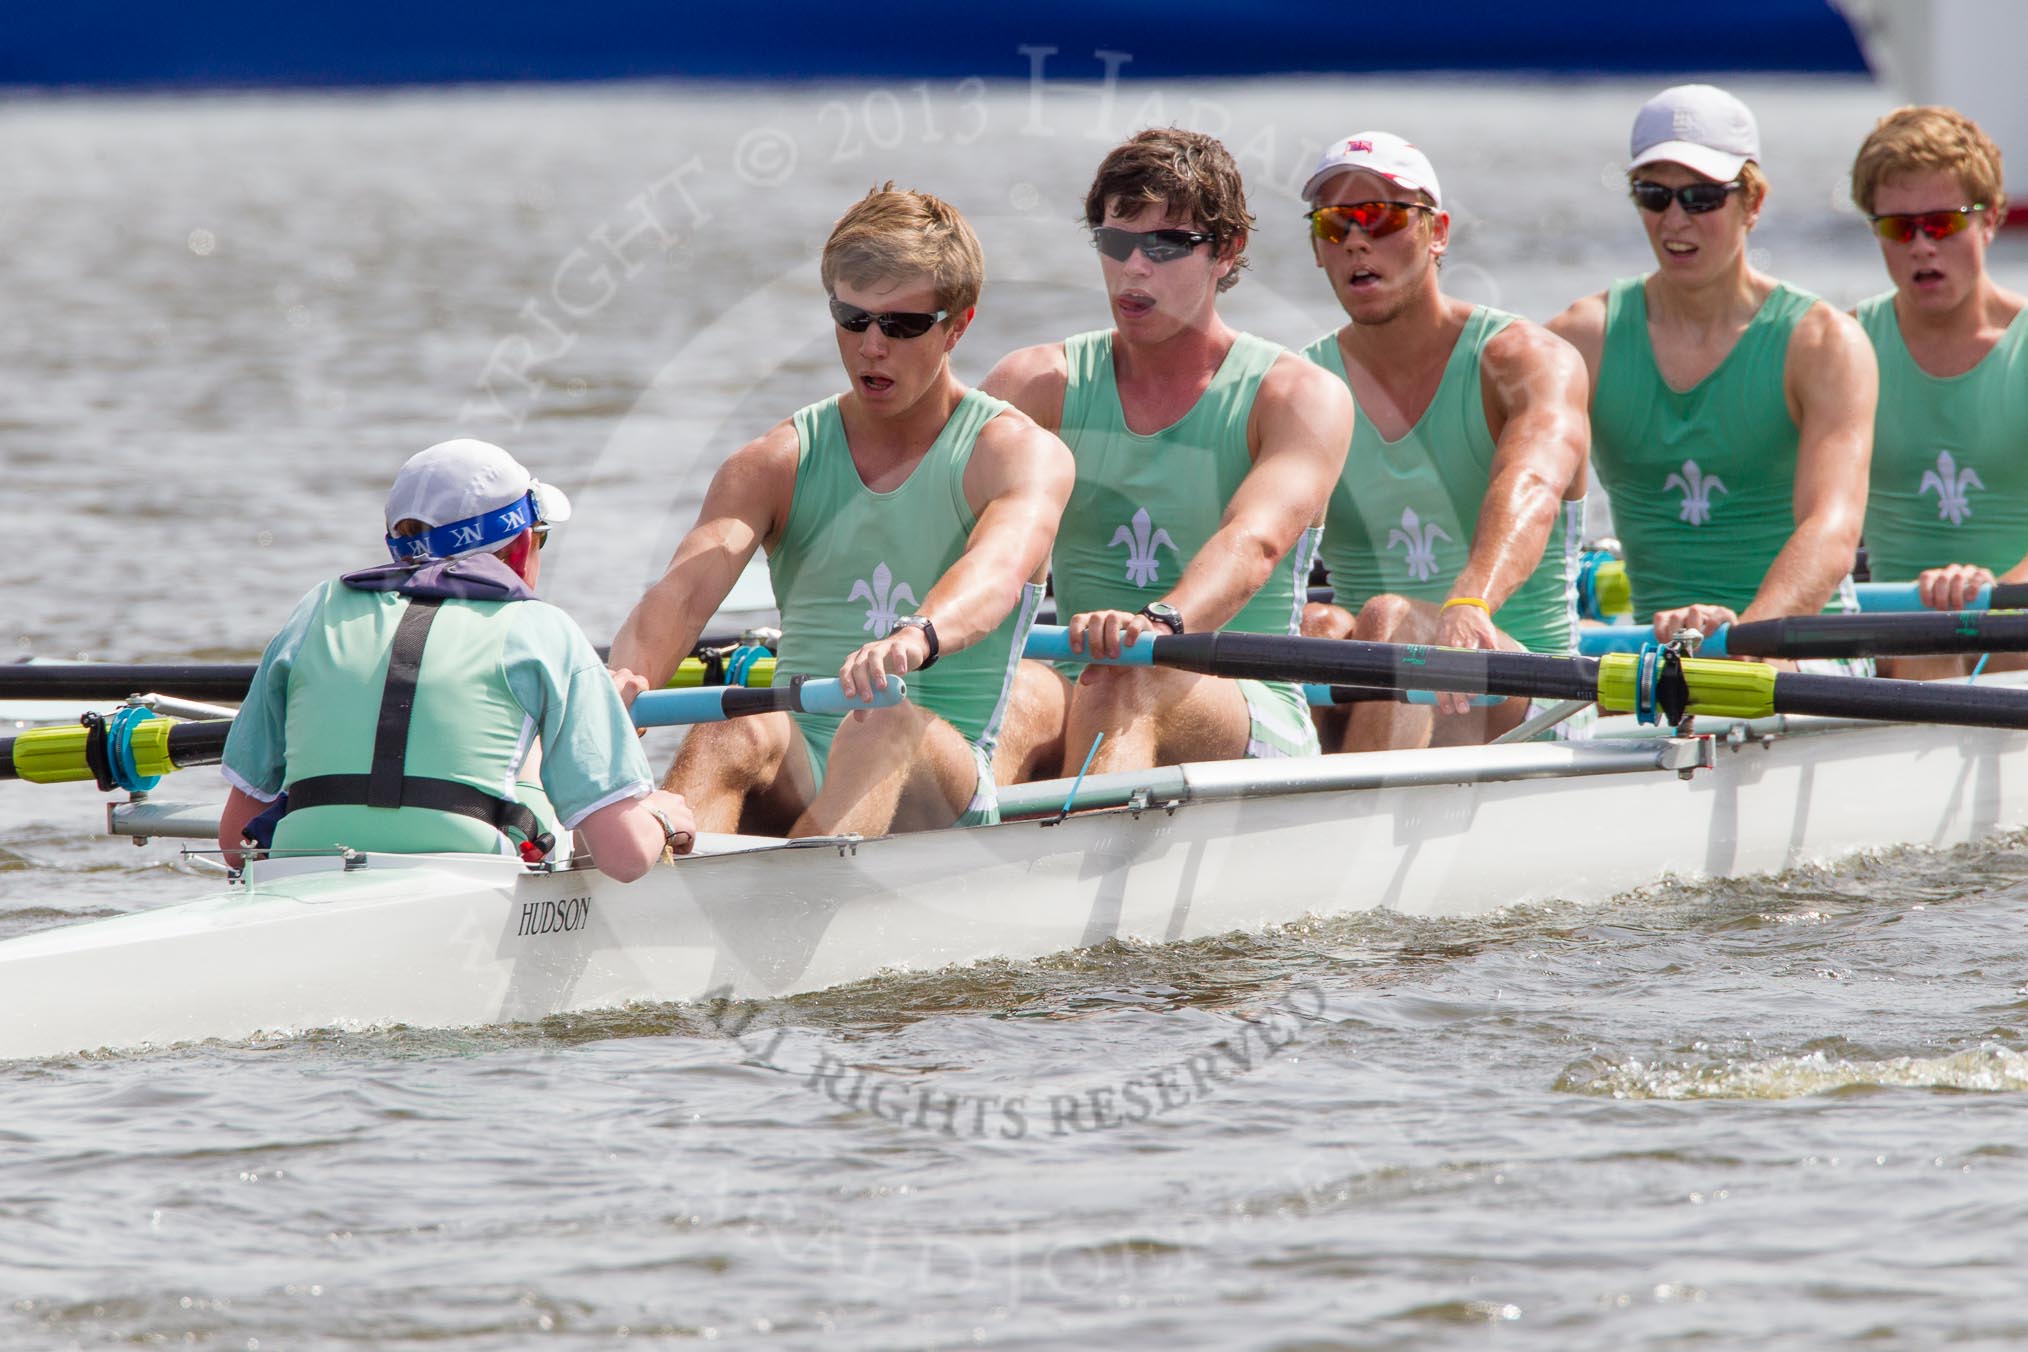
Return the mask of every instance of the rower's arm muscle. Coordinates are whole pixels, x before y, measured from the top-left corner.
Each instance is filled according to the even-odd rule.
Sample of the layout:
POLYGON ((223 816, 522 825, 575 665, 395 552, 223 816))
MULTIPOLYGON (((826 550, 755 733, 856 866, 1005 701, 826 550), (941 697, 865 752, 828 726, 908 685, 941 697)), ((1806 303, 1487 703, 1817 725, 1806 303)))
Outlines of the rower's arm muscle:
POLYGON ((1583 493, 1590 428, 1586 411, 1589 383, 1582 357, 1571 345, 1538 326, 1518 320, 1487 345, 1481 362, 1489 400, 1499 415, 1500 428, 1487 492, 1481 506, 1468 560, 1454 584, 1452 595, 1481 598, 1496 610, 1533 574, 1565 499, 1583 493))
POLYGON ((984 393, 1012 404, 1048 432, 1060 432, 1068 381, 1067 361, 1063 344, 1055 343, 1018 349, 1002 358, 978 386, 984 393))
POLYGON ((612 645, 610 666, 641 674, 654 689, 667 683, 758 547, 776 536, 785 521, 795 479, 797 444, 795 429, 786 422, 733 454, 713 477, 696 523, 680 543, 665 574, 645 592, 623 624, 612 645))
POLYGON ((1878 385, 1877 368, 1870 343, 1854 319, 1820 302, 1796 327, 1786 361, 1786 382, 1800 431, 1794 493, 1795 529, 1766 574, 1753 602, 1740 617, 1746 621, 1817 612, 1828 602, 1851 567, 1863 525, 1878 385))
POLYGON ((965 550, 929 591, 916 612, 932 619, 943 651, 959 651, 991 633, 1019 600, 1023 583, 1042 581, 1058 525, 1074 481, 1075 465, 1063 442, 1019 413, 1002 413, 981 433, 963 478, 966 496, 977 516, 965 550))
POLYGON ((1317 366, 1294 356, 1283 356, 1263 380, 1252 414, 1258 449, 1253 466, 1226 507, 1220 527, 1192 559, 1173 590, 1161 599, 1178 609, 1191 630, 1212 630, 1228 622, 1255 594, 1307 528, 1321 522, 1325 504, 1342 471, 1353 429, 1355 406, 1343 382, 1317 366))

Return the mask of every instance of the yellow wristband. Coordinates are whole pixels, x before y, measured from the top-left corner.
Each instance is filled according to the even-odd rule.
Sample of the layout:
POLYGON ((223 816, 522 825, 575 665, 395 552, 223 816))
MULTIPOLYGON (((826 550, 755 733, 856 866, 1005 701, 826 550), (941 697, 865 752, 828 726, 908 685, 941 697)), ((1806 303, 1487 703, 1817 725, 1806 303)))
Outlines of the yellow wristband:
POLYGON ((1446 600, 1440 608, 1440 613, 1456 606, 1475 606, 1491 616, 1491 608, 1484 599, 1476 597, 1454 597, 1446 600))

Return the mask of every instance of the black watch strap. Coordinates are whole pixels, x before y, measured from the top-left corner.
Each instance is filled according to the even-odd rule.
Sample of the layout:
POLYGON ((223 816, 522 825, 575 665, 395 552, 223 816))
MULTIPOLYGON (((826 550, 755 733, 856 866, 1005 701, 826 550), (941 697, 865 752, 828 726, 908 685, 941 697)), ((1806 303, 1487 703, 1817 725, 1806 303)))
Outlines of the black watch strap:
POLYGON ((934 625, 929 618, 920 614, 901 617, 895 621, 895 628, 908 627, 918 629, 925 637, 928 647, 928 656, 916 670, 923 671, 934 665, 940 655, 940 644, 934 625))
POLYGON ((1179 635, 1184 632, 1184 624, 1180 613, 1173 606, 1158 602, 1145 607, 1138 613, 1152 623, 1160 624, 1169 629, 1172 634, 1179 635))

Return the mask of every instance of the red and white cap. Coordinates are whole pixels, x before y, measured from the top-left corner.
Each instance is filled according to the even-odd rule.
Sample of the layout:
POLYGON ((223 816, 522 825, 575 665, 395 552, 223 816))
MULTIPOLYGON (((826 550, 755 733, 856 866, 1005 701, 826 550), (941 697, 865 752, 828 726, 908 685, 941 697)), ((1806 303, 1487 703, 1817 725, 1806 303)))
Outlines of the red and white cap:
POLYGON ((1402 189, 1426 193, 1435 209, 1442 210, 1442 201, 1437 175, 1427 156, 1412 143, 1392 133, 1362 130, 1328 145, 1301 192, 1305 201, 1314 204, 1322 185, 1336 174, 1347 171, 1366 171, 1379 175, 1402 189))
POLYGON ((1637 112, 1630 139, 1630 171, 1656 162, 1678 163, 1714 181, 1725 182, 1735 179, 1746 162, 1760 159, 1760 142, 1756 120, 1744 104, 1730 93, 1705 83, 1672 86, 1647 101, 1637 112))

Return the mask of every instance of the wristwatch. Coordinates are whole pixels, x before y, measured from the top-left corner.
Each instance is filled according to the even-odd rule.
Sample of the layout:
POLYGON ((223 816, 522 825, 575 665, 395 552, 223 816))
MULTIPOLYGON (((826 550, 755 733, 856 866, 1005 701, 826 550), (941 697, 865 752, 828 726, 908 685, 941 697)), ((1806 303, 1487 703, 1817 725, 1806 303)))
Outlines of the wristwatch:
POLYGON ((940 654, 940 644, 934 625, 928 617, 918 614, 900 617, 896 619, 890 632, 904 627, 918 629, 926 639, 928 647, 928 656, 916 670, 926 670, 936 663, 940 654))
POLYGON ((1139 613, 1152 622, 1166 625, 1173 634, 1180 635, 1186 631, 1181 613, 1174 606, 1161 602, 1154 602, 1143 608, 1139 613))

